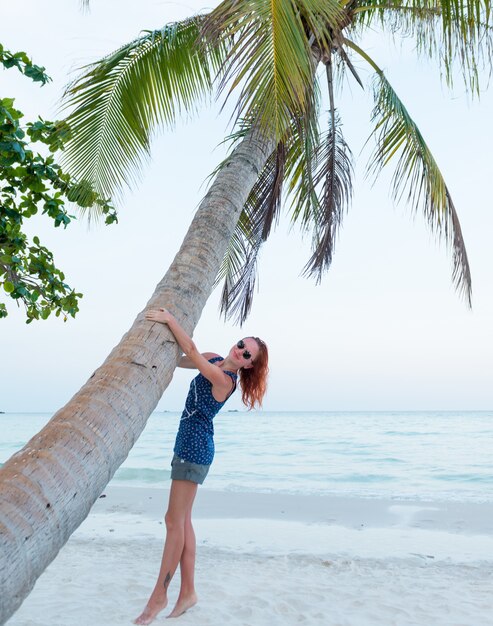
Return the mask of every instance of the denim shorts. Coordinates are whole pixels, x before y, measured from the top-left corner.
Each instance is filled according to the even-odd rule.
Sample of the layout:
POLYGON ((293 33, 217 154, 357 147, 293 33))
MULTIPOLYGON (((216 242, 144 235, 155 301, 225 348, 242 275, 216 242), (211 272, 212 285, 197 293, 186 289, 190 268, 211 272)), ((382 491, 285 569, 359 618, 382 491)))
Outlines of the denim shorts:
POLYGON ((209 471, 210 465, 205 465, 193 463, 180 458, 175 454, 173 457, 171 464, 172 468, 171 473, 171 480, 185 480, 199 484, 203 484, 204 481, 209 471))

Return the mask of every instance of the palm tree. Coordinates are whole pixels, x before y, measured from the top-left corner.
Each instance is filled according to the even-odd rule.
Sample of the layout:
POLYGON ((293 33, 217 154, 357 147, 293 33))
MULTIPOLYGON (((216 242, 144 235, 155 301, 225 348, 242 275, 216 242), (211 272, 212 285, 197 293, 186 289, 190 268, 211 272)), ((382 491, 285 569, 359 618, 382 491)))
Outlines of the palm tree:
MULTIPOLYGON (((374 177, 389 163, 396 163, 391 187, 396 198, 406 197, 414 210, 422 210, 430 226, 450 242, 453 252, 453 281, 469 303, 472 283, 455 206, 439 169, 417 127, 378 64, 359 45, 366 29, 377 27, 414 38, 418 52, 436 60, 449 84, 457 68, 470 91, 478 94, 480 66, 490 62, 492 20, 489 0, 346 0, 225 0, 211 13, 149 32, 85 70, 67 91, 73 137, 66 160, 75 176, 90 180, 103 197, 118 193, 125 181, 134 179, 150 150, 150 136, 159 125, 172 125, 179 113, 191 114, 217 89, 228 98, 237 91, 231 154, 217 169, 217 175, 198 210, 178 254, 146 306, 168 306, 191 334, 218 278, 224 279, 223 311, 243 321, 251 307, 258 251, 278 219, 283 188, 291 205, 292 219, 313 232, 313 249, 305 271, 319 279, 331 262, 337 232, 352 194, 352 156, 344 139, 335 94, 345 74, 363 85, 355 64, 365 62, 373 71, 374 106, 370 139, 376 143, 367 168, 374 177), (320 112, 324 101, 329 111, 325 132, 320 132, 320 112)), ((0 470, 1 508, 0 619, 2 623, 17 609, 40 575, 84 518, 133 445, 171 378, 179 352, 167 328, 149 325, 141 312, 118 346, 69 403, 35 437, 0 470)))

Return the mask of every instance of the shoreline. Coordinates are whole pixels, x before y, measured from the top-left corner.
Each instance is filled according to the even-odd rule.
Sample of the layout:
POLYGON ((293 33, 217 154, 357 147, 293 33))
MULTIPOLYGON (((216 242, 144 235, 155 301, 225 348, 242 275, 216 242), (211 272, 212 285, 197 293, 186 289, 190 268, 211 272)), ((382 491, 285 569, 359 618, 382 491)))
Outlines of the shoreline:
MULTIPOLYGON (((207 518, 223 518, 228 519, 247 518, 281 520, 359 528, 403 527, 432 529, 455 533, 484 534, 493 534, 493 502, 478 503, 459 501, 375 498, 333 495, 268 493, 241 491, 222 491, 199 487, 194 505, 194 519, 207 518)), ((169 487, 131 487, 109 484, 93 506, 90 514, 111 512, 113 506, 126 512, 162 519, 167 506, 169 487)))
MULTIPOLYGON (((361 499, 349 497, 228 492, 215 491, 200 487, 194 508, 194 525, 197 537, 196 586, 200 602, 177 620, 180 626, 296 626, 301 623, 314 626, 492 626, 493 596, 490 589, 493 576, 493 503, 480 504, 361 499)), ((142 610, 154 584, 161 557, 165 532, 163 519, 168 497, 168 488, 143 488, 109 485, 97 501, 89 515, 36 584, 32 593, 9 621, 10 626, 127 626, 142 610)), ((169 610, 174 606, 179 590, 179 572, 170 585, 169 610)), ((166 624, 166 609, 153 623, 157 626, 166 624)))

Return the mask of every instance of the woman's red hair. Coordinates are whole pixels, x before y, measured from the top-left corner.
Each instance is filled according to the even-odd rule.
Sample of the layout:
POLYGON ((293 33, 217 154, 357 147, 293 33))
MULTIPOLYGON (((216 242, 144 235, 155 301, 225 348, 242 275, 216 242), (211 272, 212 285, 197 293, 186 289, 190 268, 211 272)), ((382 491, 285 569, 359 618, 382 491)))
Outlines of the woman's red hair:
POLYGON ((253 367, 248 369, 242 368, 239 371, 239 376, 242 393, 242 402, 251 410, 256 406, 260 407, 267 388, 267 378, 269 370, 268 365, 268 349, 266 343, 257 337, 250 337, 257 342, 259 349, 258 354, 253 363, 253 367))

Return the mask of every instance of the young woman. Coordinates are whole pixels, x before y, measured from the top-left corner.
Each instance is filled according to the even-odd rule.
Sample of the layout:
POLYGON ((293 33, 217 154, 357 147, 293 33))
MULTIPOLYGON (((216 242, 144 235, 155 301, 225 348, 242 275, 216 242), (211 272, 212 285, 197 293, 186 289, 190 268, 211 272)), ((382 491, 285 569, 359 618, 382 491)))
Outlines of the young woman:
POLYGON ((193 504, 198 485, 203 483, 214 457, 213 419, 236 388, 238 377, 241 386, 243 403, 250 409, 260 405, 265 394, 268 370, 268 350, 264 342, 257 337, 245 337, 233 346, 225 358, 213 353, 200 353, 191 339, 168 310, 162 308, 146 312, 146 320, 167 324, 184 353, 179 362, 179 367, 196 368, 200 372, 191 383, 175 443, 171 475, 172 480, 167 511, 165 518, 167 532, 161 566, 156 585, 142 614, 135 620, 134 624, 150 624, 161 610, 167 606, 167 589, 176 570, 180 564, 181 586, 177 602, 169 617, 178 617, 197 602, 194 584, 195 556, 196 543, 191 517, 193 504))

